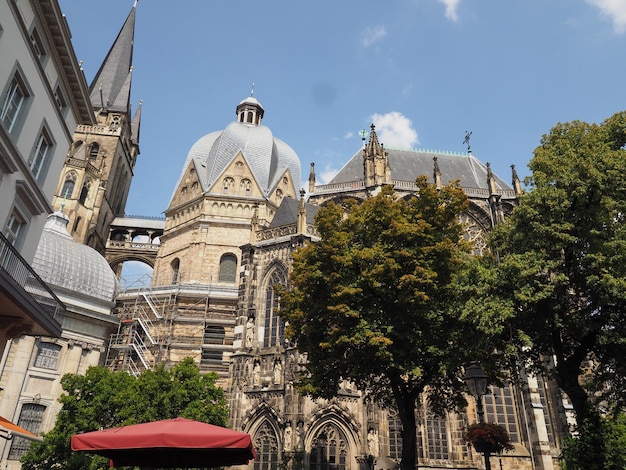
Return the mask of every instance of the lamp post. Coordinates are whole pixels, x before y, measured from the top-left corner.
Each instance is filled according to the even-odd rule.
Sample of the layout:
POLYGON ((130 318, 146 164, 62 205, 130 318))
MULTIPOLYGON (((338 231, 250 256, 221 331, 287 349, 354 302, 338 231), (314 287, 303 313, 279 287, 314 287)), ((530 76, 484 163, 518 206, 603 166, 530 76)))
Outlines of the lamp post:
MULTIPOLYGON (((484 423, 484 413, 482 401, 482 396, 486 393, 487 387, 488 376, 475 361, 472 364, 465 369, 464 380, 467 385, 471 395, 476 398, 476 403, 479 423, 484 423)), ((489 455, 489 452, 484 452, 485 464, 485 470, 491 470, 489 455)))

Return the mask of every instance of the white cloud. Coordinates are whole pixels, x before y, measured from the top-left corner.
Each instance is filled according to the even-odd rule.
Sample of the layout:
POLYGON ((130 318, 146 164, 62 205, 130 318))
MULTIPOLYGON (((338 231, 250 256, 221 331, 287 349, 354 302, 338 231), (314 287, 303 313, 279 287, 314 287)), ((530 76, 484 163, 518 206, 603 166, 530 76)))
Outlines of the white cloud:
POLYGON ((459 17, 458 16, 458 12, 457 10, 461 0, 437 0, 441 3, 445 5, 445 17, 454 22, 458 21, 459 17))
POLYGON ((346 140, 351 139, 354 135, 354 133, 350 131, 348 131, 344 136, 343 138, 346 140))
POLYGON ((619 34, 626 32, 626 0, 587 0, 587 3, 600 9, 600 11, 611 19, 615 32, 619 34))
POLYGON ((317 184, 327 184, 339 171, 339 169, 331 168, 330 166, 326 166, 326 167, 319 175, 319 183, 317 184))
POLYGON ((372 115, 371 119, 376 128, 379 141, 387 147, 406 148, 414 147, 419 141, 417 131, 412 126, 412 121, 399 112, 395 111, 384 114, 376 114, 372 115))
POLYGON ((387 35, 386 29, 384 25, 376 25, 378 26, 369 27, 365 28, 362 34, 362 44, 364 47, 368 47, 377 42, 383 39, 387 35))

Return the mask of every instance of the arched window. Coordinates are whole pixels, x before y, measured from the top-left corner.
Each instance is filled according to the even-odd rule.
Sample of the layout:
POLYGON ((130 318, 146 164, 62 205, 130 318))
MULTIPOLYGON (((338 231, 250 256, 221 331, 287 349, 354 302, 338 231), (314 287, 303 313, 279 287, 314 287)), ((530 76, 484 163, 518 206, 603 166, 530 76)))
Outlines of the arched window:
POLYGON ((273 470, 278 468, 278 437, 272 427, 265 421, 262 426, 259 427, 254 436, 254 446, 257 453, 257 457, 254 462, 254 470, 273 470))
POLYGON ((229 177, 225 177, 223 181, 223 194, 229 194, 234 186, 235 182, 233 178, 229 177))
POLYGON ((71 198, 74 189, 77 176, 74 172, 69 172, 66 176, 61 192, 61 197, 66 199, 71 198))
POLYGON ((172 274, 172 284, 176 284, 179 282, 180 278, 180 261, 177 257, 171 262, 172 274))
POLYGON ((88 197, 90 188, 91 186, 91 181, 87 180, 84 184, 81 190, 80 196, 79 198, 79 202, 84 205, 88 197))
POLYGON ((346 470, 348 459, 348 448, 346 440, 342 433, 333 424, 329 423, 317 432, 312 442, 310 457, 310 470, 346 470))
POLYGON ((237 257, 233 254, 227 253, 222 256, 220 260, 219 277, 219 282, 234 283, 236 279, 237 257))
POLYGON ((389 441, 389 454, 392 459, 400 461, 402 456, 402 425, 396 410, 390 409, 388 413, 389 441))
MULTIPOLYGON (((35 434, 39 433, 42 422, 43 415, 45 411, 46 407, 42 405, 34 403, 23 403, 17 425, 35 434)), ((19 460, 28 450, 31 441, 15 436, 12 441, 8 456, 8 460, 19 460)))
POLYGON ((252 183, 250 179, 245 178, 241 180, 240 184, 241 194, 245 194, 246 196, 250 195, 252 183))
POLYGON ((75 221, 72 231, 73 232, 79 231, 78 230, 80 226, 81 220, 82 220, 80 216, 78 216, 75 221))
POLYGON ((95 143, 92 143, 90 147, 89 157, 92 161, 93 160, 97 159, 99 151, 99 144, 94 142, 95 143))
POLYGON ((264 327, 264 347, 276 346, 283 344, 284 334, 284 323, 278 315, 278 311, 280 303, 280 296, 273 286, 280 285, 286 285, 285 277, 277 268, 271 275, 268 283, 266 289, 265 316, 264 327))

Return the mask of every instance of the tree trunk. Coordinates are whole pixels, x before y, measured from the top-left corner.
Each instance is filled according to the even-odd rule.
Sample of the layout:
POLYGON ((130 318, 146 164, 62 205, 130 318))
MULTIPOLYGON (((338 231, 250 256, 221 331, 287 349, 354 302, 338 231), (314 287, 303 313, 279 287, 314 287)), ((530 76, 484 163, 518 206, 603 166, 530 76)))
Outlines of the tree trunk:
POLYGON ((417 395, 414 393, 410 393, 404 390, 402 386, 393 386, 393 390, 399 416, 402 426, 402 456, 400 466, 401 470, 415 470, 417 463, 416 415, 415 411, 417 395))

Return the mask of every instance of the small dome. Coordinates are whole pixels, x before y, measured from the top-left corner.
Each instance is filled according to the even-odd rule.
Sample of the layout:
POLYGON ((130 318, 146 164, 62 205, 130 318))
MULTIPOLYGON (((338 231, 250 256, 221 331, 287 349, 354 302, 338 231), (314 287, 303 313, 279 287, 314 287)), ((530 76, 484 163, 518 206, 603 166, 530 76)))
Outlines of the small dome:
POLYGON ((118 282, 114 273, 103 256, 91 247, 75 242, 67 230, 68 219, 61 210, 49 215, 41 236, 32 266, 41 277, 54 291, 56 286, 64 290, 78 293, 109 302, 113 302, 118 289, 118 282))

